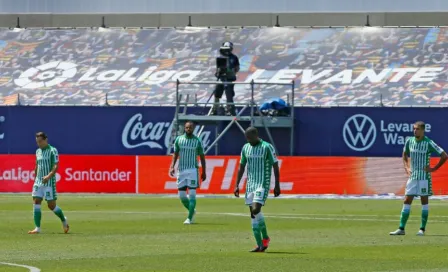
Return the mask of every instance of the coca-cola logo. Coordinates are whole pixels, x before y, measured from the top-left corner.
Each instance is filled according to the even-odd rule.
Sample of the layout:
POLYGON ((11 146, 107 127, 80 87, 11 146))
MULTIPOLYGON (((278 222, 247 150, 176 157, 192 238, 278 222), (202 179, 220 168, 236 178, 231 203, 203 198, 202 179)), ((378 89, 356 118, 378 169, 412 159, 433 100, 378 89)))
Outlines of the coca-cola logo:
MULTIPOLYGON (((168 148, 172 143, 170 142, 172 134, 173 124, 172 122, 151 122, 143 123, 143 116, 141 113, 137 113, 128 120, 122 132, 122 143, 125 148, 131 149, 146 146, 152 149, 152 148, 161 149, 168 148)), ((210 136, 211 132, 204 130, 199 137, 202 141, 204 148, 210 144, 210 136)), ((200 127, 198 125, 193 133, 198 134, 200 127)))

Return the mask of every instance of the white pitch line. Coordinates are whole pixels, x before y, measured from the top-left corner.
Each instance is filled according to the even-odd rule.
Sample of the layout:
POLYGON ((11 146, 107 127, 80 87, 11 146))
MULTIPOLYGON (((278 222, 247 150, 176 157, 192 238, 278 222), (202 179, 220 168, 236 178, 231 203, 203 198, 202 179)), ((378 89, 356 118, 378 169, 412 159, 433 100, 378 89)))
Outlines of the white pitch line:
POLYGON ((30 266, 18 264, 12 263, 0 262, 0 266, 1 264, 5 265, 19 267, 28 269, 31 272, 40 272, 42 271, 38 268, 30 266))
MULTIPOLYGON (((290 219, 307 220, 314 221, 312 220, 321 221, 374 221, 393 222, 397 222, 399 220, 399 216, 395 216, 397 219, 385 219, 380 217, 370 218, 356 218, 357 215, 341 216, 328 215, 327 217, 322 217, 327 215, 323 214, 263 214, 268 218, 290 219)), ((70 211, 66 213, 93 213, 116 214, 177 214, 185 214, 185 212, 165 212, 125 211, 70 211)), ((225 213, 203 212, 198 212, 197 215, 221 216, 225 215, 230 216, 245 217, 249 217, 249 213, 225 213)), ((448 221, 438 220, 430 220, 430 222, 439 223, 448 223, 448 221)), ((409 219, 409 221, 418 221, 420 220, 414 219, 409 219)), ((439 218, 434 216, 431 218, 439 218)), ((362 215, 359 217, 363 217, 362 215)))

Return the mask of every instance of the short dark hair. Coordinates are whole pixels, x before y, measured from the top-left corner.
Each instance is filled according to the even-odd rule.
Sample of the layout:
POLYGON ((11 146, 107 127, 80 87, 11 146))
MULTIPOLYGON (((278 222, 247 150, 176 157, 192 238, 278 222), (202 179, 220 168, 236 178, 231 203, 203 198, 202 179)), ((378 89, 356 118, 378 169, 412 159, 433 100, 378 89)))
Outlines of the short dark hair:
POLYGON ((258 134, 258 129, 254 127, 250 127, 246 129, 245 134, 248 135, 253 135, 257 136, 258 134))
POLYGON ((425 123, 422 121, 418 121, 414 123, 416 124, 414 125, 416 125, 422 129, 424 130, 425 128, 425 123))
POLYGON ((193 124, 191 125, 196 126, 196 122, 189 120, 185 122, 185 126, 187 123, 193 124))
POLYGON ((36 138, 43 138, 41 139, 46 140, 48 138, 46 134, 43 132, 39 132, 35 134, 36 138))

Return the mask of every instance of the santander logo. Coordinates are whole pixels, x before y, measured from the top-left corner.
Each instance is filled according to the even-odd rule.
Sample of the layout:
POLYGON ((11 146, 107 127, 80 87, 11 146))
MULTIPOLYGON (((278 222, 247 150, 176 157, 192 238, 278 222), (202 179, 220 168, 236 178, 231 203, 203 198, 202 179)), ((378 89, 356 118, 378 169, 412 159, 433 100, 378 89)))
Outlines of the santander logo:
MULTIPOLYGON (((125 148, 130 149, 146 146, 152 149, 161 149, 168 148, 170 144, 170 138, 173 132, 173 122, 150 122, 144 123, 142 113, 137 113, 128 120, 122 131, 122 143, 125 148)), ((202 141, 204 148, 210 144, 210 136, 211 132, 204 130, 199 137, 202 141)), ((199 132, 200 126, 196 126, 194 133, 196 134, 199 132)))

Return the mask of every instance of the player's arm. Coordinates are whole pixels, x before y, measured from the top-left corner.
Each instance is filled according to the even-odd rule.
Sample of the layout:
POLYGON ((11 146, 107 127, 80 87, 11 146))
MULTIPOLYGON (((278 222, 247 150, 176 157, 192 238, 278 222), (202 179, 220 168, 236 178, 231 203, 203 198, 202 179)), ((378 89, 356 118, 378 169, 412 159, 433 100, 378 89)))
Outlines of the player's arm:
POLYGON ((410 152, 409 147, 410 139, 409 137, 404 146, 402 155, 403 163, 405 171, 408 176, 412 173, 410 173, 409 162, 409 156, 410 152))
POLYGON ((274 172, 275 183, 274 192, 274 196, 276 197, 280 195, 281 194, 280 185, 280 175, 278 159, 275 153, 275 151, 272 145, 271 144, 268 148, 268 150, 267 159, 272 163, 274 172))
POLYGON ((201 141, 199 140, 198 150, 197 150, 200 157, 201 164, 202 168, 202 172, 201 177, 202 181, 205 181, 206 179, 206 161, 204 151, 204 149, 201 141))
POLYGON ((37 159, 35 163, 34 174, 34 178, 38 177, 37 176, 37 172, 38 168, 37 159))
POLYGON ((43 178, 43 182, 45 183, 49 180, 55 176, 58 169, 59 161, 58 151, 55 148, 51 153, 51 161, 52 165, 53 165, 51 170, 49 174, 43 178))
POLYGON ((241 152, 240 164, 239 168, 236 182, 234 190, 234 195, 237 197, 239 197, 239 185, 242 178, 244 174, 246 165, 247 163, 247 159, 244 150, 244 146, 243 149, 241 152))
POLYGON ((172 159, 172 161, 170 167, 169 174, 172 176, 174 176, 174 172, 175 172, 174 168, 179 157, 179 149, 178 138, 176 138, 174 145, 174 153, 172 159))
POLYGON ((432 141, 429 142, 431 143, 429 143, 431 151, 432 151, 440 155, 440 159, 436 166, 434 167, 432 167, 428 166, 425 170, 428 172, 432 172, 436 171, 446 162, 448 158, 447 154, 442 148, 432 141))

